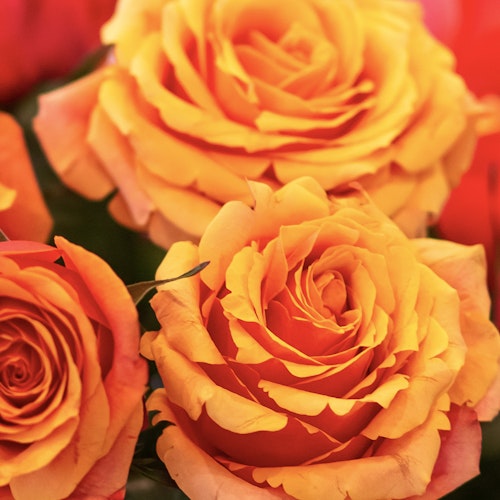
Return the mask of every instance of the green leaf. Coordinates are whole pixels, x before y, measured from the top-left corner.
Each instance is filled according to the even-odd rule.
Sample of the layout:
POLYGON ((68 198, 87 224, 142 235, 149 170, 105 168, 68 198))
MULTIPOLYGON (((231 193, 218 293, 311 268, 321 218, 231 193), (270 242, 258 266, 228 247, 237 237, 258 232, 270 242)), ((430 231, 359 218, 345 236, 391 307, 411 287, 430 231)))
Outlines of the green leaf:
POLYGON ((208 261, 201 263, 190 270, 178 276, 173 278, 169 278, 161 280, 155 280, 139 282, 134 284, 128 285, 127 288, 134 301, 136 305, 140 302, 149 291, 158 286, 181 279, 186 278, 193 276, 203 270, 209 263, 208 261))

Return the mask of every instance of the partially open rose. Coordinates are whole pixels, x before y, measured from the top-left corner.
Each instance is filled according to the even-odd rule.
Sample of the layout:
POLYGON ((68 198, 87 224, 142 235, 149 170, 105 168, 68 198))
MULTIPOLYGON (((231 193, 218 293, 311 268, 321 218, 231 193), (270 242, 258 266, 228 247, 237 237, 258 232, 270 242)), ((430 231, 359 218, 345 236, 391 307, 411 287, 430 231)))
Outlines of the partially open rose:
POLYGON ((83 62, 84 58, 100 46, 99 30, 102 25, 112 15, 116 0, 3 0, 0 21, 0 102, 5 103, 20 97, 37 83, 46 79, 64 76, 83 62))
POLYGON ((53 166, 67 184, 88 198, 100 198, 117 191, 110 208, 118 220, 137 229, 148 230, 155 241, 166 246, 182 236, 197 239, 222 204, 233 199, 251 202, 245 179, 259 180, 275 187, 304 175, 315 177, 327 191, 344 190, 350 181, 359 180, 385 212, 413 232, 429 214, 438 214, 446 197, 468 165, 475 142, 475 106, 460 77, 455 74, 452 54, 428 34, 422 23, 419 5, 401 0, 347 0, 326 2, 319 0, 208 0, 203 2, 171 0, 121 0, 114 16, 103 30, 103 42, 114 45, 113 55, 104 67, 80 81, 42 97, 35 128, 53 166))
POLYGON ((100 258, 61 238, 56 239, 57 248, 31 242, 9 241, 0 244, 0 498, 20 500, 53 500, 67 498, 122 498, 137 437, 143 421, 142 398, 147 377, 147 367, 138 354, 139 328, 135 307, 124 285, 100 258), (64 266, 55 261, 64 259, 64 266))
POLYGON ((162 330, 144 334, 141 350, 156 362, 165 386, 148 399, 148 409, 161 411, 157 417, 177 424, 166 428, 158 441, 158 453, 181 488, 192 499, 218 498, 387 499, 422 497, 435 499, 477 474, 480 449, 480 419, 490 419, 498 412, 500 401, 498 382, 500 347, 499 333, 488 319, 488 298, 485 287, 484 257, 480 247, 465 247, 444 241, 410 240, 367 200, 329 200, 319 184, 307 177, 288 184, 273 194, 268 186, 254 182, 255 209, 237 201, 226 204, 208 227, 198 246, 185 241, 174 244, 157 272, 160 279, 209 259, 210 265, 197 277, 163 286, 151 301, 162 330))

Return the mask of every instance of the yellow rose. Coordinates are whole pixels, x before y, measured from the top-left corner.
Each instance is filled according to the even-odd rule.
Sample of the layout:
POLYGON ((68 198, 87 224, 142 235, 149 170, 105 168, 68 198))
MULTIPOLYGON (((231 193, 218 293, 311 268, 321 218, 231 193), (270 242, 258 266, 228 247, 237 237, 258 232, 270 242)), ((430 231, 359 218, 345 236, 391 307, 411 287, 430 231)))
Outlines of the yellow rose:
POLYGON ((148 231, 153 240, 165 246, 182 237, 197 239, 223 203, 235 199, 251 202, 246 179, 259 180, 275 188, 300 176, 312 176, 330 193, 346 190, 352 181, 359 181, 384 211, 413 233, 428 214, 436 214, 468 165, 475 143, 475 113, 480 111, 455 71, 452 53, 430 36, 422 24, 420 5, 404 0, 245 0, 143 0, 122 0, 103 32, 102 41, 115 47, 101 69, 76 83, 43 96, 35 126, 43 146, 56 171, 67 184, 88 198, 100 198, 117 191, 110 208, 118 220, 134 228, 148 231))
POLYGON ((162 329, 144 334, 141 345, 142 354, 155 361, 164 384, 147 402, 148 410, 160 410, 156 418, 176 423, 166 428, 158 442, 157 452, 182 490, 193 500, 205 498, 395 499, 424 495, 430 499, 439 497, 478 473, 481 434, 478 421, 495 417, 500 405, 499 372, 500 342, 498 332, 488 319, 489 299, 485 288, 484 257, 481 248, 425 239, 411 241, 384 215, 364 198, 329 199, 318 183, 305 177, 274 191, 262 183, 251 183, 255 209, 236 201, 226 204, 208 226, 198 246, 188 241, 174 244, 156 273, 160 280, 208 259, 210 263, 199 276, 160 287, 152 303, 162 329))

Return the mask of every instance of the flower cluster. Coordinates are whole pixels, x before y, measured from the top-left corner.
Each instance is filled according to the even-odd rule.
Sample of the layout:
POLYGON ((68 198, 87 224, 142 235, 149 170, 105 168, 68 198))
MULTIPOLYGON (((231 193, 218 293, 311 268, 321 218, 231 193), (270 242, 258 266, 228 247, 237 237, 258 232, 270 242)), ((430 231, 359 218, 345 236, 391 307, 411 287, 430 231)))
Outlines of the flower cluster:
POLYGON ((345 191, 351 181, 359 181, 383 210, 414 233, 420 230, 428 214, 438 214, 449 192, 469 164, 477 134, 478 109, 460 77, 453 70, 453 56, 424 29, 417 4, 384 0, 327 2, 317 1, 188 2, 147 0, 139 3, 125 0, 103 32, 103 41, 114 45, 113 52, 100 69, 80 81, 42 97, 35 127, 53 166, 67 184, 89 198, 100 198, 116 191, 110 208, 119 222, 148 231, 155 242, 165 246, 182 237, 198 239, 222 203, 236 199, 251 202, 246 179, 258 180, 274 187, 305 175, 313 176, 329 192, 345 191))
POLYGON ((8 500, 119 500, 149 497, 157 486, 165 497, 321 500, 438 499, 478 476, 484 428, 500 413, 500 292, 498 255, 500 238, 500 88, 495 68, 500 15, 494 0, 419 0, 80 0, 7 1, 0 22, 0 392, 0 498, 8 500), (140 274, 127 272, 140 262, 140 274))

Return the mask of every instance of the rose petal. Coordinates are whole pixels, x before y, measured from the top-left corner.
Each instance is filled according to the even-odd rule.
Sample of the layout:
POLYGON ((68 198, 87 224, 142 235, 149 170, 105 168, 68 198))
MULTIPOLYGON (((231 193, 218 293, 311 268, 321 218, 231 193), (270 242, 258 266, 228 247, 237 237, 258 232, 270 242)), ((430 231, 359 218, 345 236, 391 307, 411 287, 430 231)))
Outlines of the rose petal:
POLYGON ((108 454, 98 461, 80 483, 70 498, 74 498, 84 497, 85 499, 96 498, 124 498, 124 487, 127 481, 129 470, 136 444, 138 435, 144 420, 143 415, 143 403, 141 401, 127 423, 120 432, 108 454), (120 490, 123 490, 121 494, 117 493, 116 497, 112 495, 120 490))
POLYGON ((434 415, 424 425, 416 429, 400 440, 392 441, 385 441, 375 456, 356 460, 296 467, 254 468, 253 478, 259 483, 268 484, 275 488, 281 487, 294 498, 310 499, 327 498, 343 500, 347 497, 363 499, 368 491, 371 498, 405 498, 416 493, 423 493, 429 483, 433 467, 439 451, 440 441, 438 430, 441 425, 441 417, 434 415))
POLYGON ((39 112, 33 122, 33 126, 51 163, 67 184, 75 190, 92 199, 101 199, 113 190, 113 184, 92 150, 86 142, 87 129, 93 105, 96 101, 100 85, 109 75, 109 69, 103 69, 53 93, 39 96, 39 112))
POLYGON ((147 378, 147 364, 138 356, 139 340, 139 335, 136 310, 125 286, 116 276, 108 265, 101 259, 80 247, 70 243, 61 237, 57 237, 54 242, 64 253, 65 264, 70 269, 75 269, 83 279, 90 293, 99 305, 108 322, 110 331, 117 335, 113 340, 114 349, 113 356, 113 365, 104 382, 110 409, 110 425, 107 431, 105 449, 113 443, 128 419, 131 412, 144 392, 147 378))
POLYGON ((9 238, 45 241, 48 237, 52 224, 51 218, 42 196, 34 174, 24 141, 21 129, 10 115, 0 112, 0 227, 9 238))
MULTIPOLYGON (((240 479, 218 463, 209 455, 205 453, 189 439, 177 425, 171 425, 164 430, 157 444, 157 451, 162 460, 168 465, 171 476, 185 493, 193 500, 206 497, 231 498, 251 499, 257 496, 263 500, 279 498, 287 499, 291 497, 278 490, 255 487, 240 479)), ((160 391, 156 391, 148 400, 148 409, 160 409, 160 413, 154 421, 165 420, 175 423, 175 418, 168 406, 164 394, 160 391)))
POLYGON ((451 430, 442 434, 442 443, 437 461, 433 472, 431 481, 424 495, 413 497, 407 500, 423 499, 428 500, 439 498, 452 491, 465 482, 476 476, 479 472, 479 462, 481 447, 481 429, 474 411, 464 407, 453 406, 448 415, 451 422, 451 430))

